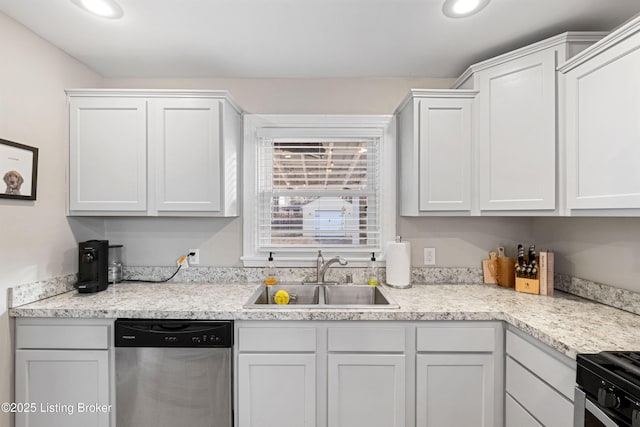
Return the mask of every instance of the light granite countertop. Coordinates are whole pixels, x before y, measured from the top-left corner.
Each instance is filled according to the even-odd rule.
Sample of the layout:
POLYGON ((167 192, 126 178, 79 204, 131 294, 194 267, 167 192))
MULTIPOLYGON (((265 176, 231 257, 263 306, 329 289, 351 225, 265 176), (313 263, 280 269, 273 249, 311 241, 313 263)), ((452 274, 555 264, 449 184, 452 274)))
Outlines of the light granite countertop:
POLYGON ((155 284, 121 283, 109 286, 106 291, 94 294, 80 294, 74 291, 10 309, 10 315, 14 317, 115 318, 229 319, 240 320, 495 320, 507 322, 572 358, 578 353, 589 353, 607 350, 637 350, 640 342, 640 316, 624 311, 560 292, 552 297, 525 294, 491 285, 418 285, 401 290, 384 287, 383 292, 400 306, 396 309, 298 309, 294 308, 262 309, 242 308, 244 304, 257 288, 257 284, 155 284))

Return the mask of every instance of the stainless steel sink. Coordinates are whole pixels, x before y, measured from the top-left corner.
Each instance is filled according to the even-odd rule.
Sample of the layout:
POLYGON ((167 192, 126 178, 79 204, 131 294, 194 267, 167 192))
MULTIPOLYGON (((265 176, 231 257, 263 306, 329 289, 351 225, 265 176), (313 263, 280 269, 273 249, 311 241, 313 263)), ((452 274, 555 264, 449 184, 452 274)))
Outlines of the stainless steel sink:
POLYGON ((390 305, 389 300, 385 297, 377 286, 361 285, 347 285, 343 286, 337 285, 324 286, 325 304, 330 305, 390 305))
POLYGON ((322 284, 282 284, 269 286, 261 285, 243 306, 245 308, 279 309, 294 308, 339 309, 386 308, 393 309, 399 306, 392 302, 380 287, 365 285, 343 285, 324 283, 322 284), (290 299, 289 304, 276 304, 273 297, 280 289, 288 292, 290 299))
POLYGON ((274 298, 275 294, 280 290, 286 290, 289 295, 290 300, 288 305, 318 305, 320 298, 320 291, 318 285, 272 285, 270 286, 261 286, 245 305, 252 304, 252 305, 261 306, 268 305, 279 306, 281 305, 275 303, 274 298))

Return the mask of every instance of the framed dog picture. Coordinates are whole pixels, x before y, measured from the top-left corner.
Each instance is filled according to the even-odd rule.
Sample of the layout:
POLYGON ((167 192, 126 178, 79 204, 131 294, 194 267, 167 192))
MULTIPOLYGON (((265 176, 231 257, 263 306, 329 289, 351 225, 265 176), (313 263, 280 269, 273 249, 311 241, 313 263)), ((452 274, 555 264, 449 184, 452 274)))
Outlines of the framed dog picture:
POLYGON ((3 178, 3 182, 0 185, 0 198, 31 200, 36 200, 38 148, 32 147, 6 140, 0 138, 0 174, 3 178))

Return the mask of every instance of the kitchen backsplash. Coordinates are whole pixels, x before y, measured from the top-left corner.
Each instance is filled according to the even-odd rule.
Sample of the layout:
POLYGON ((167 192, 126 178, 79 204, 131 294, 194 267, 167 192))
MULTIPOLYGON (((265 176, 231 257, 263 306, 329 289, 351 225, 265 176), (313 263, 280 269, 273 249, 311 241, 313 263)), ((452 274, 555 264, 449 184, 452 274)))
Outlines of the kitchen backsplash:
POLYGON ((640 293, 603 284, 584 279, 569 276, 569 275, 556 274, 554 284, 555 289, 591 300, 637 314, 640 314, 640 293))
MULTIPOLYGON (((640 293, 562 274, 555 274, 555 289, 640 315, 640 293)), ((180 272, 170 281, 176 283, 262 283, 264 268, 213 267, 191 267, 180 272)), ((8 289, 8 308, 15 307, 73 290, 73 285, 77 279, 77 274, 70 274, 47 280, 19 285, 8 289)), ((412 284, 483 284, 482 268, 455 268, 425 267, 423 268, 412 268, 412 284)), ((124 279, 163 280, 175 272, 175 267, 124 267, 124 279)), ((316 268, 277 268, 279 280, 285 282, 315 280, 316 268)), ((364 283, 366 268, 334 268, 327 271, 326 280, 343 282, 347 274, 351 274, 355 283, 364 283)), ((385 268, 380 268, 380 280, 385 283, 385 268)))
POLYGON ((77 280, 77 274, 67 274, 69 275, 60 276, 47 280, 18 285, 8 289, 8 308, 16 307, 22 305, 50 297, 64 293, 74 289, 74 285, 77 280))
MULTIPOLYGON (((264 278, 264 268, 208 267, 191 267, 181 271, 173 278, 171 282, 184 282, 195 283, 202 282, 225 283, 261 283, 264 278)), ((483 279, 481 268, 412 268, 412 283, 481 284, 483 279)), ((124 272, 125 279, 162 280, 170 276, 175 271, 175 267, 125 267, 124 272)), ((316 281, 316 268, 277 268, 278 279, 283 282, 316 281)), ((334 268, 328 270, 325 277, 326 281, 345 282, 346 274, 351 274, 354 283, 365 283, 366 268, 334 268)), ((381 282, 385 282, 385 269, 380 267, 379 272, 381 282)))

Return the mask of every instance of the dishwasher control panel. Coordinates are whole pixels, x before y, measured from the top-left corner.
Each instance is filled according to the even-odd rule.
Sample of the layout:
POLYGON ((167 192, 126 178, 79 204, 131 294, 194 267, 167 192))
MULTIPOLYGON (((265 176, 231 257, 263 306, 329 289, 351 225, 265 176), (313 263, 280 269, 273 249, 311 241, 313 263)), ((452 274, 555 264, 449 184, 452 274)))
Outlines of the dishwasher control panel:
POLYGON ((167 320, 159 319, 155 320, 117 319, 115 323, 115 347, 194 347, 217 348, 230 348, 233 344, 233 321, 201 321, 167 320))

